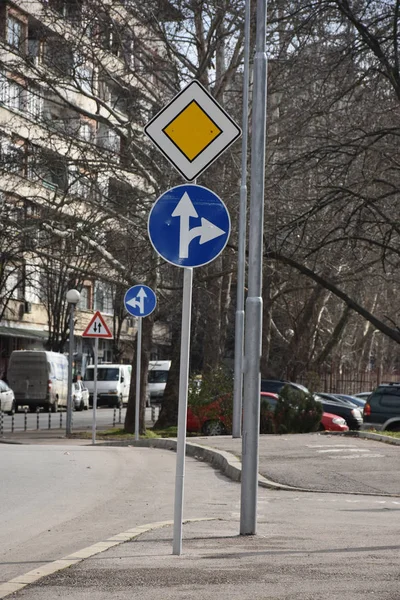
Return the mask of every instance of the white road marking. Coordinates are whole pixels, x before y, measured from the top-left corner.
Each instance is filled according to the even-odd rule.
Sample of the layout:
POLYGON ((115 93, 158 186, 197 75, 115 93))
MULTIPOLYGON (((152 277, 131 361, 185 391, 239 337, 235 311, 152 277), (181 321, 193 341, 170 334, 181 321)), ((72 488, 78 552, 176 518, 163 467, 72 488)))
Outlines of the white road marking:
POLYGON ((382 458, 386 455, 367 453, 369 454, 360 454, 346 455, 342 455, 338 456, 338 455, 333 456, 329 456, 330 459, 334 460, 340 459, 338 460, 345 459, 349 459, 353 460, 363 458, 369 458, 367 459, 374 458, 382 458))
POLYGON ((310 445, 306 445, 306 447, 311 448, 352 448, 357 447, 356 445, 352 444, 329 444, 317 445, 314 444, 310 445))
POLYGON ((343 452, 347 451, 348 452, 355 452, 368 453, 371 451, 367 449, 355 448, 328 448, 330 449, 317 450, 317 453, 326 453, 343 452))

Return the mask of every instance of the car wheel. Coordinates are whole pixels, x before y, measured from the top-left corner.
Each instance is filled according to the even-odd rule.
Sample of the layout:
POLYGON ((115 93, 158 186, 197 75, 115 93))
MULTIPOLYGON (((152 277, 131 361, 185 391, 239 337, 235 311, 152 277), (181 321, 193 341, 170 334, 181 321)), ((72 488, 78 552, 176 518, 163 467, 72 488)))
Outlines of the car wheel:
POLYGON ((84 410, 88 410, 89 408, 89 404, 87 403, 88 404, 84 404, 84 410))
POLYGON ((80 403, 76 408, 77 411, 83 411, 84 407, 84 405, 83 398, 80 402, 80 403))
POLYGON ((218 420, 214 420, 212 421, 207 421, 207 422, 203 424, 202 431, 204 435, 208 436, 212 436, 223 435, 225 432, 225 428, 222 422, 218 420))
POLYGON ((56 399, 54 403, 51 407, 51 412, 56 413, 58 412, 58 399, 56 399))
POLYGON ((394 425, 390 426, 385 430, 388 431, 395 432, 399 432, 400 430, 400 424, 398 425, 394 425))
POLYGON ((12 403, 11 409, 7 414, 11 416, 13 416, 15 413, 17 409, 16 403, 15 400, 12 403))

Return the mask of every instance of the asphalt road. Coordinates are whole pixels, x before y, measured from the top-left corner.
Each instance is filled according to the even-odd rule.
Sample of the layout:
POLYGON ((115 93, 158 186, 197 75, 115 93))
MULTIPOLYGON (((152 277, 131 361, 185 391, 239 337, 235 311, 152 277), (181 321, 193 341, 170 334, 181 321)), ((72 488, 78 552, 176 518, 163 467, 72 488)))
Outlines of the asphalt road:
MULTIPOLYGON (((56 429, 65 429, 66 425, 66 414, 65 410, 55 414, 51 412, 49 420, 49 413, 39 412, 39 416, 35 413, 25 413, 19 412, 14 415, 14 426, 11 416, 3 414, 3 429, 4 433, 8 433, 12 431, 12 425, 15 432, 20 432, 25 430, 25 419, 26 421, 26 429, 31 431, 38 429, 38 417, 39 419, 39 430, 56 429)), ((112 426, 114 419, 117 426, 124 423, 126 409, 124 408, 120 411, 104 407, 99 407, 96 412, 96 418, 97 428, 102 429, 112 426)), ((93 411, 90 409, 86 411, 73 411, 72 415, 73 419, 73 428, 78 429, 88 429, 92 428, 93 411)), ((158 417, 159 407, 146 408, 146 423, 150 424, 158 417)))
MULTIPOLYGON (((400 446, 394 446, 371 440, 352 437, 321 434, 302 434, 298 435, 277 436, 261 435, 259 439, 259 472, 265 477, 279 483, 302 488, 334 492, 373 494, 396 494, 400 496, 400 446)), ((242 456, 242 439, 234 439, 229 436, 208 438, 190 438, 191 441, 211 446, 230 452, 236 456, 242 456)))
MULTIPOLYGON (((152 531, 39 581, 13 596, 16 600, 51 600, 64 597, 70 600, 153 599, 228 600, 395 600, 399 600, 399 543, 398 538, 400 502, 391 498, 284 492, 258 488, 257 536, 239 536, 240 485, 220 477, 210 466, 187 459, 184 518, 213 517, 212 521, 185 524, 183 530, 183 553, 181 557, 172 556, 172 528, 168 527, 152 531)), ((100 541, 133 526, 172 517, 174 454, 149 449, 125 448, 118 457, 114 448, 72 449, 37 448, 36 458, 51 475, 44 480, 53 482, 46 493, 35 476, 43 479, 43 469, 36 469, 25 483, 24 489, 30 491, 23 500, 19 495, 20 487, 6 497, 17 503, 18 511, 6 511, 6 532, 1 532, 1 574, 30 571, 40 561, 51 560, 92 540, 100 541), (42 505, 44 497, 57 504, 57 514, 42 505), (88 465, 93 466, 86 482, 84 473, 88 465), (121 481, 129 472, 132 485, 121 481), (58 466, 65 460, 64 466, 59 480, 58 466), (17 542, 10 541, 15 531, 17 542), (82 512, 76 509, 82 502, 82 512)), ((21 449, 17 463, 24 465, 35 448, 21 449)), ((20 476, 30 471, 20 465, 17 470, 20 476)))
MULTIPOLYGON (((172 452, 153 449, 96 447, 71 445, 14 445, 0 444, 0 504, 1 508, 0 529, 0 583, 19 575, 125 530, 147 522, 172 519, 176 455, 172 452)), ((187 462, 186 478, 185 516, 215 516, 226 503, 237 507, 240 489, 208 466, 190 458, 187 462)))

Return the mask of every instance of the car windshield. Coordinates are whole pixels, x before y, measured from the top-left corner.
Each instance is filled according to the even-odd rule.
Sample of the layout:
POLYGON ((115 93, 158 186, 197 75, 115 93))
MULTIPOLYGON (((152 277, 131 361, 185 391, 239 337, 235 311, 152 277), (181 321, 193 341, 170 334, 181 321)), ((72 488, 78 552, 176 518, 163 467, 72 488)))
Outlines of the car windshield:
MULTIPOLYGON (((97 377, 98 381, 119 381, 119 368, 110 368, 98 367, 97 377)), ((86 370, 85 377, 85 381, 94 381, 94 370, 95 369, 91 368, 86 370)))
POLYGON ((151 383, 166 383, 168 378, 168 371, 152 370, 148 372, 148 382, 151 383))

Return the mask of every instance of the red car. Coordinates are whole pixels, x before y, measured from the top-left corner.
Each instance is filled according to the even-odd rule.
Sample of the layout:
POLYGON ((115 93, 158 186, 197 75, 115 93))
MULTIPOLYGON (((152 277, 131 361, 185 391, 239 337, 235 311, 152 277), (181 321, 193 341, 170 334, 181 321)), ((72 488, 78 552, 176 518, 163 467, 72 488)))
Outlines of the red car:
MULTIPOLYGON (((232 400, 230 394, 221 398, 217 398, 209 403, 195 408, 188 406, 187 417, 187 432, 200 432, 204 435, 210 436, 213 435, 222 435, 231 431, 232 425, 232 400)), ((273 409, 278 398, 277 394, 265 392, 261 392, 261 399, 271 399, 271 408, 273 409)))
POLYGON ((349 429, 344 418, 334 414, 324 412, 321 419, 321 425, 320 429, 328 431, 348 431, 349 429))

